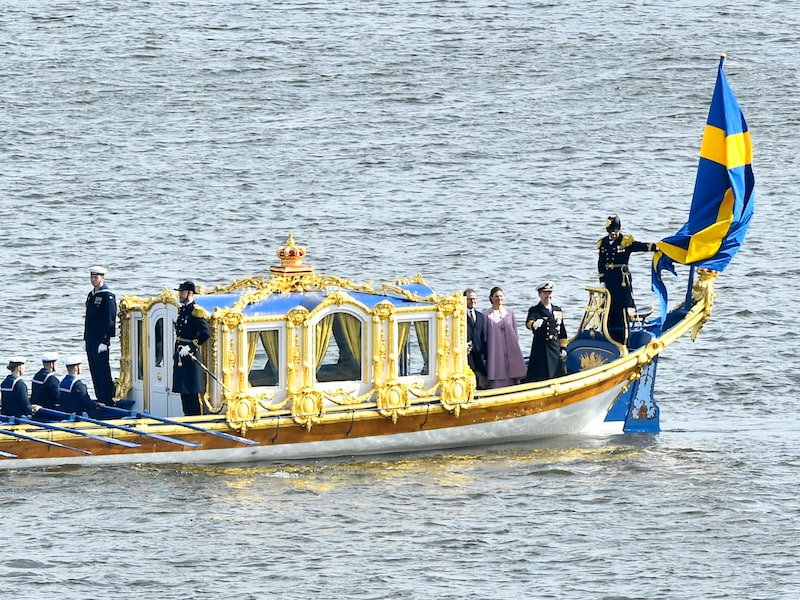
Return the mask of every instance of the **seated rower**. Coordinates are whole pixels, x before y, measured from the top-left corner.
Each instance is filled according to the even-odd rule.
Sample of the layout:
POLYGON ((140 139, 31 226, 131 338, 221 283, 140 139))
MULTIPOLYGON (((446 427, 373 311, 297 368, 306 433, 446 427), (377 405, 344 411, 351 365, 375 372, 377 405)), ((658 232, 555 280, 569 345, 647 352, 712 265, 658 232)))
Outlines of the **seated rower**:
POLYGON ((61 382, 59 387, 61 410, 67 413, 74 413, 79 415, 85 413, 90 417, 97 418, 101 414, 102 404, 94 401, 90 398, 86 385, 77 377, 81 372, 81 358, 77 356, 71 356, 65 362, 68 373, 61 382))
POLYGON ((60 410, 59 399, 59 380, 55 372, 56 364, 59 357, 58 352, 45 352, 41 358, 43 367, 34 375, 32 380, 31 403, 50 409, 60 410))
POLYGON ((0 414, 12 417, 26 417, 30 416, 38 410, 39 406, 32 406, 29 400, 27 386, 22 379, 25 369, 26 358, 19 356, 10 357, 7 367, 10 373, 0 384, 0 397, 2 401, 2 405, 0 409, 0 414))

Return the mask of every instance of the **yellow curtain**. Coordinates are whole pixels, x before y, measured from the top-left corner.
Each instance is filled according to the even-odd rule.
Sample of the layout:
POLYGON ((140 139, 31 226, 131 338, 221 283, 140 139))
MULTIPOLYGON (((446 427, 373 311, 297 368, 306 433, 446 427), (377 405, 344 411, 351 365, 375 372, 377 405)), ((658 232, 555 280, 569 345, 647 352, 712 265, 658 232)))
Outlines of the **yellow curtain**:
POLYGON ((409 357, 408 357, 406 345, 410 331, 411 322, 398 322, 398 376, 404 376, 408 375, 408 369, 409 357))
POLYGON ((333 327, 334 315, 332 314, 323 318, 317 323, 315 331, 316 352, 315 361, 315 368, 318 370, 326 354, 333 327))
POLYGON ((257 342, 259 338, 259 332, 249 332, 247 336, 248 349, 247 366, 248 373, 252 368, 252 367, 257 350, 257 342))
POLYGON ((429 372, 429 323, 426 321, 415 321, 414 323, 419 345, 423 356, 424 366, 421 373, 427 375, 429 372))
POLYGON ((344 336, 344 340, 359 367, 361 366, 361 322, 356 318, 348 314, 340 313, 335 316, 340 319, 340 323, 344 336))
POLYGON ((267 353, 268 358, 277 376, 279 376, 279 363, 278 359, 279 353, 279 348, 278 331, 276 330, 261 331, 261 340, 267 353))

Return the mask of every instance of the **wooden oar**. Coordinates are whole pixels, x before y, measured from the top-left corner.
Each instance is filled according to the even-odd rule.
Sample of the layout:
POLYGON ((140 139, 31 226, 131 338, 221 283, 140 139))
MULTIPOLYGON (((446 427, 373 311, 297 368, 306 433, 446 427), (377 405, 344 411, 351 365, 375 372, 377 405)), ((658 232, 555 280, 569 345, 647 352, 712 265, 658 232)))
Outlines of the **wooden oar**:
POLYGON ((203 444, 153 433, 143 431, 130 427, 114 424, 107 421, 90 418, 84 412, 81 416, 74 413, 70 414, 60 411, 42 408, 38 411, 43 415, 47 415, 62 420, 72 420, 77 419, 109 428, 116 429, 159 440, 189 447, 199 447, 203 444))
POLYGON ((138 413, 117 408, 105 406, 103 410, 122 416, 130 416, 135 418, 137 416, 158 421, 167 424, 184 427, 193 430, 207 434, 212 435, 249 445, 261 445, 256 441, 226 433, 207 429, 191 423, 187 423, 163 417, 155 416, 145 411, 138 413))
POLYGON ((51 440, 43 439, 13 431, 0 428, 0 435, 6 435, 28 441, 33 441, 82 453, 88 455, 93 454, 89 451, 63 444, 51 440))
POLYGON ((60 431, 83 436, 100 441, 123 446, 130 448, 140 447, 140 444, 117 439, 97 434, 93 434, 88 432, 47 423, 40 422, 22 417, 16 417, 11 423, 15 421, 22 423, 39 427, 46 430, 60 431))

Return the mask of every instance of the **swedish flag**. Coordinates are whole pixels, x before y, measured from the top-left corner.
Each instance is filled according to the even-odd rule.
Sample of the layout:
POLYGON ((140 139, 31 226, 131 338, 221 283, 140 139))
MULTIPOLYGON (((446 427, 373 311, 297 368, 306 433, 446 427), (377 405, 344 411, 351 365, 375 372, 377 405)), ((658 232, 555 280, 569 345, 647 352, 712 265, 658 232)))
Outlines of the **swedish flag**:
POLYGON ((755 202, 751 139, 743 114, 723 72, 724 54, 720 59, 716 84, 702 141, 693 197, 688 221, 676 234, 657 242, 658 249, 653 258, 652 288, 662 299, 662 316, 666 314, 666 291, 659 275, 662 270, 674 271, 673 261, 716 271, 723 271, 743 242, 753 213, 755 202))

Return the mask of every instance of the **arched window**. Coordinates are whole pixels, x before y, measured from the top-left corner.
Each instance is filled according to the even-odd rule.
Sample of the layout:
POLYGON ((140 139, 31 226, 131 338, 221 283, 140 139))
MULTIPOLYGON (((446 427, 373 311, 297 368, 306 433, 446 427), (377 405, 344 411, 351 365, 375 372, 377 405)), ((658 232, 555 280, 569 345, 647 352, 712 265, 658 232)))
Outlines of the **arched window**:
POLYGON ((315 343, 316 377, 319 382, 332 381, 350 381, 362 379, 362 355, 363 347, 362 336, 363 330, 361 321, 350 313, 340 312, 327 315, 318 322, 315 329, 315 343))

